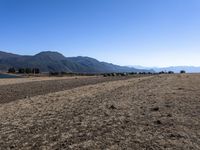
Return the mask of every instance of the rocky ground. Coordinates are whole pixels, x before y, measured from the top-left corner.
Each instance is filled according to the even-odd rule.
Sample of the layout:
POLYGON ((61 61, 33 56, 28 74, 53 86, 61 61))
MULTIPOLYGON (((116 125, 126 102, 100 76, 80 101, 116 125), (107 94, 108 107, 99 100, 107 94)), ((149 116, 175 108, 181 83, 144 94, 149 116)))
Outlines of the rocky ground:
POLYGON ((132 150, 145 149, 153 150, 176 149, 180 150, 185 149, 192 149, 196 150, 200 149, 200 75, 196 74, 177 74, 175 75, 161 75, 136 78, 130 78, 126 80, 112 81, 89 85, 75 87, 67 90, 35 96, 30 96, 26 98, 9 102, 3 103, 0 106, 0 149, 79 149, 128 149, 132 150))

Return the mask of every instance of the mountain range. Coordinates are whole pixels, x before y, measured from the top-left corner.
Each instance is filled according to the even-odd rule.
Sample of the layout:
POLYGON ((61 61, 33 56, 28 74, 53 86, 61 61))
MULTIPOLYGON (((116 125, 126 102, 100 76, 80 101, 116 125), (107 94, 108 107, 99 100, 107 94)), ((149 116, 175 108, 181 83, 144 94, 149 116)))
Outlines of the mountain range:
POLYGON ((19 55, 0 51, 0 71, 6 71, 11 67, 13 67, 17 69, 22 68, 39 68, 41 72, 59 72, 63 71, 64 72, 85 73, 97 73, 118 72, 154 72, 154 70, 150 69, 137 69, 133 67, 122 66, 111 64, 112 63, 101 62, 93 58, 87 57, 77 56, 79 57, 66 57, 63 55, 57 52, 49 51, 44 51, 32 56, 28 55, 19 55))
POLYGON ((149 70, 147 69, 152 69, 156 72, 167 71, 165 72, 172 71, 176 73, 178 73, 182 70, 184 70, 188 73, 200 73, 200 67, 196 66, 178 66, 162 67, 147 67, 136 65, 138 66, 129 66, 132 67, 139 69, 145 69, 149 70))
POLYGON ((186 71, 188 73, 200 73, 200 67, 190 66, 171 66, 171 67, 157 68, 153 68, 156 72, 165 71, 172 71, 176 73, 178 73, 182 70, 186 71))

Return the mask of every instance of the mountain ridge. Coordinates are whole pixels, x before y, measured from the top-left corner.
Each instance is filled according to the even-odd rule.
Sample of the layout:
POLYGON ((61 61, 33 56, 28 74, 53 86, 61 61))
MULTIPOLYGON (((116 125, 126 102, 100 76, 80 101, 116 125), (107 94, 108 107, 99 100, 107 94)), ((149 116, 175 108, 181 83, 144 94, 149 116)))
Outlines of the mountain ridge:
POLYGON ((19 55, 6 52, 0 51, 0 71, 6 71, 11 67, 13 67, 17 69, 22 68, 38 68, 43 72, 59 72, 63 71, 64 72, 85 73, 97 73, 118 72, 154 72, 153 70, 149 69, 138 69, 131 67, 121 66, 110 63, 105 62, 101 62, 96 59, 87 56, 67 57, 60 53, 55 51, 43 51, 37 54, 33 55, 19 55))

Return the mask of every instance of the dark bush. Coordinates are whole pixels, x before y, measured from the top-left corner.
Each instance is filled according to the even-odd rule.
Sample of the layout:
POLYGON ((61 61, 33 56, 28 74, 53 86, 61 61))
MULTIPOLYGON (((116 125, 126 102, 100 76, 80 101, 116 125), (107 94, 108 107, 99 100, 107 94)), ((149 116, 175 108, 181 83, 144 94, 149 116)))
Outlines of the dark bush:
POLYGON ((180 73, 183 74, 187 72, 185 70, 181 70, 180 73))
POLYGON ((29 74, 32 73, 32 69, 30 68, 25 68, 25 73, 29 74))
POLYGON ((15 73, 16 72, 14 67, 8 69, 8 73, 15 73))
POLYGON ((163 71, 159 72, 159 74, 166 74, 164 73, 166 72, 163 71))
POLYGON ((107 77, 107 74, 103 74, 103 77, 107 77))
POLYGON ((50 72, 49 75, 52 76, 59 76, 61 74, 58 72, 50 72))
POLYGON ((174 74, 174 72, 172 71, 168 71, 168 74, 174 74))
POLYGON ((139 72, 139 74, 143 74, 141 75, 148 74, 145 72, 139 72))
POLYGON ((25 73, 25 69, 23 68, 19 68, 18 71, 18 73, 22 73, 20 74, 25 73))
POLYGON ((39 74, 40 73, 40 69, 38 68, 33 68, 32 71, 33 74, 39 74))
POLYGON ((128 74, 133 75, 137 74, 137 72, 136 72, 132 72, 128 74))

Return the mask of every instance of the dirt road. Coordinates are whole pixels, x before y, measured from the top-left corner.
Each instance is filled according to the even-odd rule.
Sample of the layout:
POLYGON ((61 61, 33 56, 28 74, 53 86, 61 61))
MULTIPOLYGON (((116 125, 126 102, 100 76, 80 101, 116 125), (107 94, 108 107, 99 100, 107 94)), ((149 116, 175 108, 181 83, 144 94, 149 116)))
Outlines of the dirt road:
POLYGON ((1 104, 0 109, 0 148, 3 149, 92 149, 137 149, 135 150, 146 149, 153 150, 176 149, 180 150, 185 149, 192 149, 196 150, 200 149, 200 75, 192 75, 185 74, 181 75, 166 75, 138 78, 134 78, 127 80, 121 80, 80 87, 64 91, 37 96, 10 102, 10 103, 1 104))

